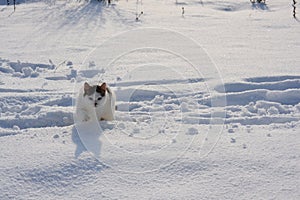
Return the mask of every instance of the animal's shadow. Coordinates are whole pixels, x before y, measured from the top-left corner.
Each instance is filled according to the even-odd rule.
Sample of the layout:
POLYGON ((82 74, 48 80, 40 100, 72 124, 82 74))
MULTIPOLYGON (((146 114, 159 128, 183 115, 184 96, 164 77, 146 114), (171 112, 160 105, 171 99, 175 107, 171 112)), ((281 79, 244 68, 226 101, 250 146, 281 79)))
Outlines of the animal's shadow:
POLYGON ((113 125, 107 123, 107 122, 103 121, 99 122, 100 121, 86 121, 88 122, 77 123, 73 126, 72 131, 72 140, 75 145, 76 145, 76 149, 74 154, 77 159, 82 153, 87 151, 91 153, 98 159, 100 158, 101 148, 102 142, 101 144, 100 137, 102 134, 104 129, 112 129, 113 125))

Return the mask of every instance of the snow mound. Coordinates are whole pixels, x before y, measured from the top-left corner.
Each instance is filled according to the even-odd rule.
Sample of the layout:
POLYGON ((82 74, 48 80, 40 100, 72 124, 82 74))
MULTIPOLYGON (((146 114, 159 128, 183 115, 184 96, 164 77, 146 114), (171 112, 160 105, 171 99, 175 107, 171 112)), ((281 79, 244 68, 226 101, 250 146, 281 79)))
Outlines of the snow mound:
POLYGON ((35 77, 39 76, 40 71, 41 72, 45 69, 49 70, 54 69, 54 66, 50 64, 42 64, 26 63, 18 61, 16 62, 12 62, 8 60, 0 58, 0 73, 9 74, 13 76, 25 78, 31 77, 35 77))

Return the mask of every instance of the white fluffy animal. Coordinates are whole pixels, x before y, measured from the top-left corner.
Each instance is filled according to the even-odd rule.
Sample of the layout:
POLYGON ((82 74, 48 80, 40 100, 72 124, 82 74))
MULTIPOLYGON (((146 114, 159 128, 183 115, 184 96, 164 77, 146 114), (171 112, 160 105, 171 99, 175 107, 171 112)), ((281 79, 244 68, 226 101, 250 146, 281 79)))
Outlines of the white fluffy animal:
POLYGON ((82 122, 92 120, 105 120, 109 121, 114 120, 115 114, 115 104, 116 98, 114 92, 108 87, 106 83, 102 83, 101 85, 89 85, 86 81, 83 87, 80 91, 77 99, 75 117, 74 115, 75 122, 82 122))

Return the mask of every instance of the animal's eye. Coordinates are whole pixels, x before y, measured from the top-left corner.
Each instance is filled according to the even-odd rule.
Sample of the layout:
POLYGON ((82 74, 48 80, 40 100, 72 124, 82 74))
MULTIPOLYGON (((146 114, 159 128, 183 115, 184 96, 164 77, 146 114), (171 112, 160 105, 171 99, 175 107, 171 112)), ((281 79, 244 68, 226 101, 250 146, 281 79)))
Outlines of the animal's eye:
POLYGON ((98 100, 101 100, 102 98, 103 97, 99 97, 98 100))
POLYGON ((93 98, 91 97, 89 97, 89 100, 93 101, 93 98))

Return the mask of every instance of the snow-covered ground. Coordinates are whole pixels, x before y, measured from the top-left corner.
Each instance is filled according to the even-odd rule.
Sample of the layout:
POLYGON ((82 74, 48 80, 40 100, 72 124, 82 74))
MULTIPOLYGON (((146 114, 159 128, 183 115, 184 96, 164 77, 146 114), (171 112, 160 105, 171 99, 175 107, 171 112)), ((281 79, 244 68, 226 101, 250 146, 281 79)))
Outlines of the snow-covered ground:
POLYGON ((300 37, 300 23, 292 17, 292 4, 283 0, 267 1, 267 5, 253 4, 245 0, 226 0, 210 1, 184 0, 114 1, 111 6, 95 1, 19 1, 15 13, 12 6, 6 6, 4 0, 0 0, 0 156, 0 199, 299 199, 300 173, 300 37), (73 115, 76 96, 84 81, 95 82, 106 81, 117 94, 116 120, 112 122, 86 123, 74 126, 73 115))

